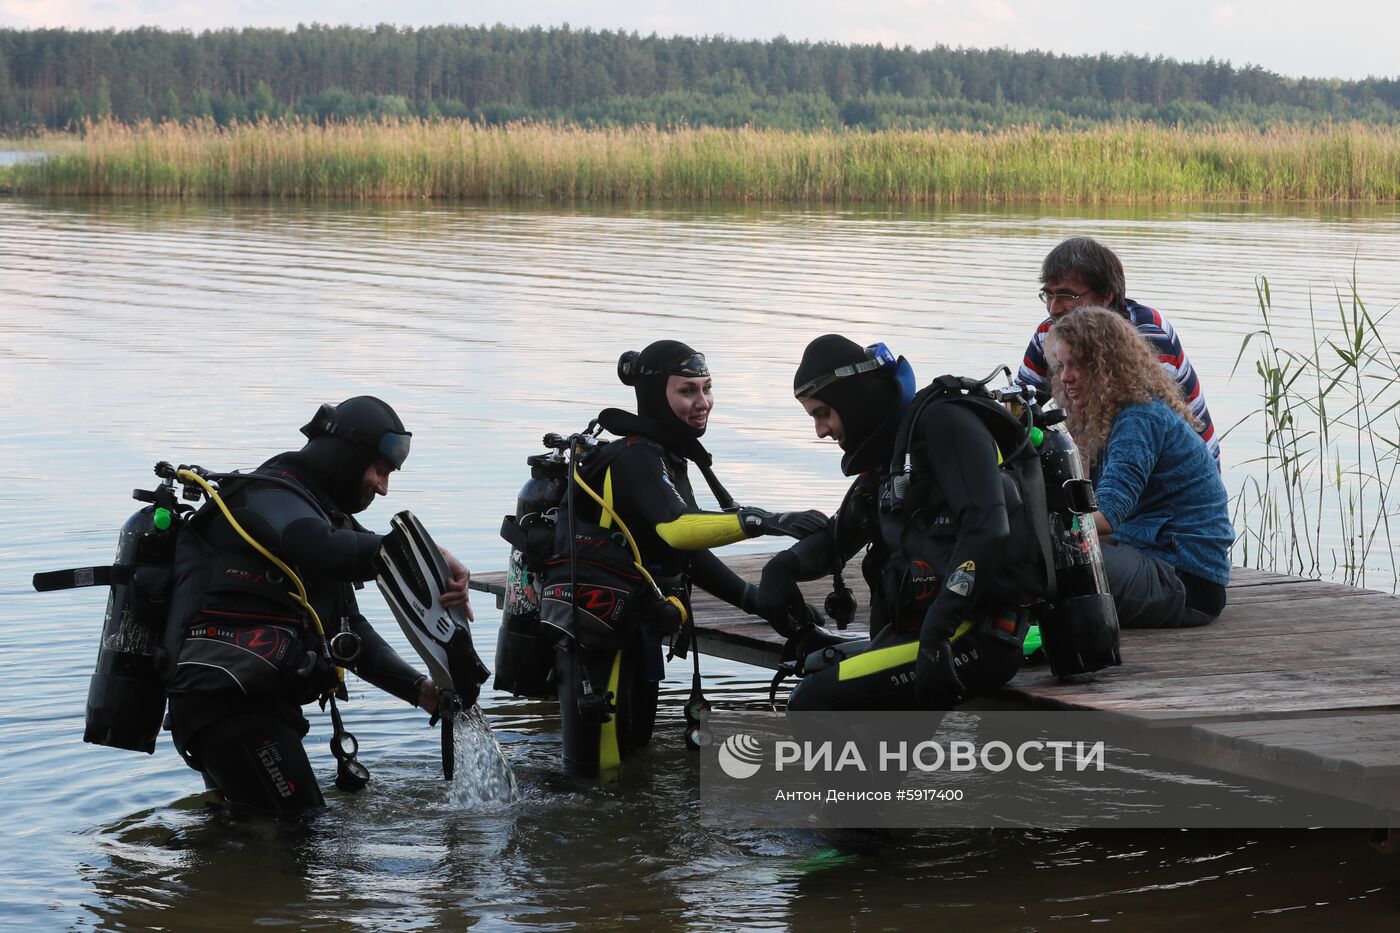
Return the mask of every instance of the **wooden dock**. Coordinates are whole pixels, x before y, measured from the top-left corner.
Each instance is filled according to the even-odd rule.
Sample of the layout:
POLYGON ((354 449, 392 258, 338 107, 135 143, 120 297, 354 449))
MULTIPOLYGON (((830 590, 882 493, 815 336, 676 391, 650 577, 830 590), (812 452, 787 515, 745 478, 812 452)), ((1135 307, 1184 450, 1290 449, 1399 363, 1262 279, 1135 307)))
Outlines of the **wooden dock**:
MULTIPOLYGON (((1043 666, 1025 668, 1007 686, 979 700, 997 708, 1084 709, 1128 716, 1144 729, 1175 730, 1174 756, 1188 763, 1366 804, 1400 815, 1400 599, 1380 592, 1236 567, 1228 589, 1228 607, 1216 622, 1202 629, 1123 632, 1120 667, 1061 683, 1043 666)), ((776 670, 783 641, 769 626, 697 590, 694 599, 699 647, 703 654, 776 670)), ((756 583, 767 555, 746 555, 726 561, 743 577, 756 583)), ((504 574, 479 574, 471 587, 501 596, 504 574)), ((831 586, 828 579, 802 585, 808 601, 820 606, 831 586)), ((845 576, 858 597, 863 618, 870 601, 855 567, 845 576)), ((864 622, 858 620, 846 633, 864 635, 864 622)))

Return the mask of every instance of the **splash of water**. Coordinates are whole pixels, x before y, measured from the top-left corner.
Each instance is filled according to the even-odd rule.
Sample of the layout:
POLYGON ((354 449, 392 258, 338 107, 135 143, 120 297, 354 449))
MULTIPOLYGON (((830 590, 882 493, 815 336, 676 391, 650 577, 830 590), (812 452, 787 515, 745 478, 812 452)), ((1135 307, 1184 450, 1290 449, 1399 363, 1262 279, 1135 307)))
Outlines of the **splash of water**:
POLYGON ((454 776, 450 793, 452 803, 456 808, 478 812, 493 812, 507 808, 519 800, 518 786, 513 772, 501 748, 478 706, 474 705, 470 709, 457 716, 453 726, 454 776))

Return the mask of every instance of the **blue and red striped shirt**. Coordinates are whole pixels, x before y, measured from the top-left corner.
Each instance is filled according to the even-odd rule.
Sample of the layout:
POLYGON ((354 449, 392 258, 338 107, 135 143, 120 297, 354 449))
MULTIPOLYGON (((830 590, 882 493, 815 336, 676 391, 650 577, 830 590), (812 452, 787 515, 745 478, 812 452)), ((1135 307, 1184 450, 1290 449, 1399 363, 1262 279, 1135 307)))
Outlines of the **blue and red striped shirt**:
MULTIPOLYGON (((1183 349, 1174 328, 1159 311, 1126 298, 1122 315, 1153 345, 1162 366, 1177 382, 1193 414, 1201 426, 1198 432, 1219 467, 1220 463, 1219 446, 1210 414, 1195 371, 1183 349)), ((1017 379, 1021 383, 1049 391, 1049 369, 1043 346, 1045 335, 1053 323, 1053 318, 1047 318, 1037 328, 1027 348, 1017 379)))

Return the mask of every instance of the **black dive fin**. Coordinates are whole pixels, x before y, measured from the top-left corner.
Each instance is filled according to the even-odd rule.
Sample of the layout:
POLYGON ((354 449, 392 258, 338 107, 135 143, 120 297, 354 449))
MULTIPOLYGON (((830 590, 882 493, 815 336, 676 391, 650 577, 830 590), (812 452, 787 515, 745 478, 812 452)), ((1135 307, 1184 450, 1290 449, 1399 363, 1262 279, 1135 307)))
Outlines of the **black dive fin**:
POLYGON ((428 667, 430 675, 440 690, 454 694, 463 708, 469 708, 476 702, 481 686, 491 675, 474 649, 465 613, 461 609, 442 607, 441 598, 450 578, 446 562, 421 523, 410 511, 403 511, 393 517, 391 533, 384 537, 376 563, 376 582, 408 639, 428 667))

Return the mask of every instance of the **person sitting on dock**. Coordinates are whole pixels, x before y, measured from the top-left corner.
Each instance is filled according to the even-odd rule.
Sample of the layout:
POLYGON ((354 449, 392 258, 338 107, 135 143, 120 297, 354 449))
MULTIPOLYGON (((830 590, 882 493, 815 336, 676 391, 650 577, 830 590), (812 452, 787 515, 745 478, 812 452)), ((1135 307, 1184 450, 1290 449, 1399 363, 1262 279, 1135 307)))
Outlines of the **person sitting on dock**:
POLYGON ((1218 467, 1220 454, 1212 420, 1195 371, 1183 348, 1174 328, 1159 311, 1125 297, 1125 277, 1121 261, 1109 248, 1089 237, 1071 237, 1058 244, 1043 260, 1040 276, 1042 287, 1038 293, 1049 315, 1036 329, 1026 350, 1016 381, 1048 391, 1049 371, 1044 349, 1045 336, 1057 318, 1075 308, 1090 305, 1108 308, 1130 323, 1149 341, 1163 370, 1175 381, 1190 408, 1197 430, 1218 467))
MULTIPOLYGON (((861 567, 872 592, 870 639, 821 652, 840 661, 818 670, 808 662, 787 706, 794 710, 949 709, 972 694, 1005 684, 1019 668, 1030 617, 1022 608, 1047 587, 1045 556, 1024 505, 1029 482, 1041 483, 1039 462, 1020 425, 995 402, 951 393, 946 399, 934 393, 915 398, 913 369, 880 343, 867 348, 831 333, 809 343, 794 379, 794 394, 813 421, 818 438, 834 438, 844 452, 840 468, 855 481, 829 525, 768 561, 759 586, 759 612, 782 633, 800 641, 804 633, 784 629, 784 615, 802 599, 796 582, 826 576, 868 545, 861 567), (912 472, 891 476, 892 458, 905 442, 912 472)), ((840 584, 828 605, 842 600, 840 584)))
POLYGON ((1235 536, 1228 515, 1228 497, 1217 468, 1199 434, 1192 412, 1137 331, 1113 310, 1083 306, 1057 317, 1046 342, 1053 392, 1067 412, 1067 423, 1094 484, 1099 506, 1093 517, 1103 544, 1104 564, 1121 625, 1127 628, 1167 628, 1200 626, 1212 622, 1224 608, 1230 571, 1229 549, 1235 536))

